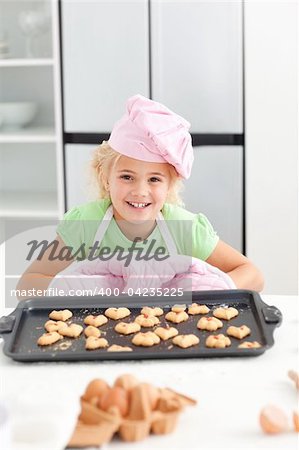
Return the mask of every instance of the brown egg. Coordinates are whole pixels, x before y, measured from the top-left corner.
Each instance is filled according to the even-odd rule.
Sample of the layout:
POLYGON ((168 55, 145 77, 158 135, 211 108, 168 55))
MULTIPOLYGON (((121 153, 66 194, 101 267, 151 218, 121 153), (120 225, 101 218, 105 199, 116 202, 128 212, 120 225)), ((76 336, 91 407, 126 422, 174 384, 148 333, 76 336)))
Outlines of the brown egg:
POLYGON ((123 388, 128 391, 129 391, 135 386, 139 383, 137 379, 134 375, 129 374, 125 374, 123 375, 118 377, 115 381, 114 386, 122 387, 123 388))
POLYGON ((118 408, 120 413, 123 417, 127 415, 129 407, 128 392, 121 387, 115 386, 110 389, 110 390, 105 392, 100 399, 97 406, 101 409, 105 411, 109 411, 113 407, 118 408))
POLYGON ((288 423, 287 418, 283 411, 275 406, 269 405, 261 410, 259 420, 260 418, 260 424, 262 428, 265 433, 274 434, 285 432, 288 430, 288 423))
MULTIPOLYGON (((88 401, 88 403, 94 406, 97 406, 99 399, 100 396, 93 396, 95 397, 91 397, 88 401)), ((84 398, 83 399, 84 401, 84 398)))
POLYGON ((160 396, 159 391, 159 389, 149 383, 140 383, 139 387, 140 386, 145 386, 147 391, 148 397, 150 404, 152 410, 156 409, 157 404, 160 396))
POLYGON ((297 432, 299 432, 299 414, 296 412, 293 413, 293 418, 294 430, 297 432))
MULTIPOLYGON (((109 385, 104 380, 100 379, 93 379, 88 385, 83 396, 83 399, 87 401, 91 401, 94 397, 101 397, 103 393, 110 389, 109 385)), ((94 399, 93 402, 94 404, 94 399)))

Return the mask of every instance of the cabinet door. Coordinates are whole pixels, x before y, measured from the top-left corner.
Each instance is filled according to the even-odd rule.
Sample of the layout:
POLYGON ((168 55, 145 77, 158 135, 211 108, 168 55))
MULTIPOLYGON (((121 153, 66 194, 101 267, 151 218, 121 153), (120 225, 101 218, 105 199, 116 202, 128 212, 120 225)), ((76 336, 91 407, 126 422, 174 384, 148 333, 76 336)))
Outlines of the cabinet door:
POLYGON ((154 99, 160 101, 183 116, 192 123, 192 133, 242 133, 242 4, 241 0, 227 1, 178 0, 180 1, 151 0, 152 64, 152 90, 154 99))
POLYGON ((90 192, 89 179, 88 175, 89 169, 89 162, 91 158, 91 154, 95 147, 94 145, 73 145, 69 144, 65 146, 66 170, 66 208, 67 210, 73 207, 84 203, 90 200, 89 196, 90 192))
POLYGON ((194 147, 195 158, 190 179, 185 182, 185 189, 183 195, 186 209, 196 213, 200 212, 205 214, 208 218, 217 232, 220 238, 237 249, 242 252, 243 242, 243 190, 242 165, 243 151, 242 147, 232 146, 224 147, 194 147))
POLYGON ((87 1, 69 0, 62 0, 62 48, 65 132, 110 132, 114 123, 124 112, 125 100, 130 96, 138 93, 147 96, 149 95, 148 9, 147 0, 91 0, 87 1))

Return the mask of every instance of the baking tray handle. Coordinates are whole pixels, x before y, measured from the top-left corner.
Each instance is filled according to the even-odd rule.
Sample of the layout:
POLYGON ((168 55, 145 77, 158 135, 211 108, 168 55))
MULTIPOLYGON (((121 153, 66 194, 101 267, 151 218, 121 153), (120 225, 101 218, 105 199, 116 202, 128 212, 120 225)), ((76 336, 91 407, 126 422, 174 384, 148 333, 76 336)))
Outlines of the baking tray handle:
POLYGON ((270 325, 280 326, 282 321, 282 314, 280 310, 276 307, 267 305, 262 308, 262 312, 265 322, 270 325))
POLYGON ((10 333, 13 330, 16 318, 14 315, 10 315, 8 316, 4 316, 0 318, 0 334, 6 333, 10 333))

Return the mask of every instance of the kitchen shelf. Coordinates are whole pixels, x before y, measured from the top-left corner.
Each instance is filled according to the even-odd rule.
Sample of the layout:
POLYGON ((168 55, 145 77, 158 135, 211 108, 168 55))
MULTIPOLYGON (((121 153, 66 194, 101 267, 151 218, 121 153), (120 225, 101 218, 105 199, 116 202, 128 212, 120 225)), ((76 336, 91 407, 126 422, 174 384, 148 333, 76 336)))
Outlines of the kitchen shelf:
POLYGON ((15 58, 9 59, 0 59, 0 68, 3 67, 18 67, 47 66, 53 66, 54 62, 55 61, 51 58, 21 58, 13 59, 15 58))
POLYGON ((0 217, 23 218, 38 218, 42 217, 57 218, 59 215, 57 203, 57 194, 53 192, 35 193, 37 192, 1 192, 0 193, 0 217))
POLYGON ((65 209, 64 204, 63 153, 61 98, 59 22, 59 0, 45 0, 4 1, 0 0, 1 6, 0 28, 4 29, 4 40, 8 39, 8 57, 0 59, 0 102, 33 102, 37 104, 38 111, 32 122, 23 128, 17 129, 6 127, 4 123, 0 127, 0 218, 44 218, 57 219, 63 215, 65 209), (29 56, 25 38, 19 23, 20 13, 25 12, 35 14, 45 20, 45 29, 31 41, 33 56, 29 56))
POLYGON ((18 130, 0 129, 0 143, 55 143, 57 138, 56 139, 55 129, 52 127, 29 127, 23 128, 18 130))

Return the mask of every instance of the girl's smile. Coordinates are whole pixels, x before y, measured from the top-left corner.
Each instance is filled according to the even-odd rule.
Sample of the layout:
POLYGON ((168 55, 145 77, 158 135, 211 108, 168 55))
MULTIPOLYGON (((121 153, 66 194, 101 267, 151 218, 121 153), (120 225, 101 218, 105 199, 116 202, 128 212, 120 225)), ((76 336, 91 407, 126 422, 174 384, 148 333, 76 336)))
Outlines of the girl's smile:
POLYGON ((127 204, 130 206, 141 210, 151 205, 151 203, 140 203, 127 201, 127 204))

